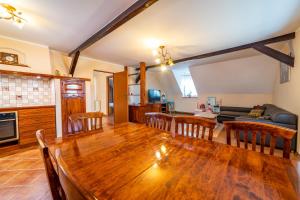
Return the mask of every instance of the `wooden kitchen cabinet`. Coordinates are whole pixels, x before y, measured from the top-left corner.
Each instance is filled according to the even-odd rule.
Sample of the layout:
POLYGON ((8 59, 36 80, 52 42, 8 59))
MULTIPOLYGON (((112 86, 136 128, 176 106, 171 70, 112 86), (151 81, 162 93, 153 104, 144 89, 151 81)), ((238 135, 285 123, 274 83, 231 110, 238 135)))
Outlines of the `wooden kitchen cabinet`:
POLYGON ((71 133, 71 127, 68 119, 71 114, 78 113, 85 113, 86 111, 86 101, 85 86, 85 82, 84 80, 72 79, 64 79, 62 80, 61 81, 61 98, 62 120, 62 124, 63 136, 65 136, 71 133))
POLYGON ((31 108, 23 108, 19 110, 18 111, 18 118, 19 140, 19 144, 21 145, 25 145, 38 142, 36 140, 36 131, 40 129, 44 129, 45 131, 45 139, 51 139, 53 140, 56 136, 55 112, 55 106, 41 106, 43 107, 31 108))
POLYGON ((129 105, 129 120, 130 122, 145 123, 146 118, 145 117, 145 113, 150 112, 161 112, 161 104, 157 103, 158 104, 154 104, 138 105, 129 105))

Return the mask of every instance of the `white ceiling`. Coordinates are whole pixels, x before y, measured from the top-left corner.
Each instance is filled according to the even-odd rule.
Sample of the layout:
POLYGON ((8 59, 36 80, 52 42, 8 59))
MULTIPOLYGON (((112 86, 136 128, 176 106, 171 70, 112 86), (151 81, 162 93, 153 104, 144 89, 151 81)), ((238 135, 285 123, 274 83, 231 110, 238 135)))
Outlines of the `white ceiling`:
POLYGON ((11 23, 4 20, 0 20, 0 35, 6 36, 41 44, 49 46, 50 48, 64 52, 69 52, 75 48, 125 10, 137 0, 0 0, 1 3, 5 2, 14 6, 23 13, 22 16, 28 21, 22 30, 19 29, 11 23))
POLYGON ((84 54, 90 56, 123 64, 133 65, 145 60, 147 64, 153 64, 154 59, 151 54, 151 49, 146 46, 148 40, 155 39, 162 42, 167 46, 173 58, 176 59, 191 56, 236 46, 276 36, 294 31, 300 26, 300 0, 253 0, 249 1, 245 0, 160 0, 144 12, 86 50, 84 54))
MULTIPOLYGON (((295 31, 300 25, 300 0, 294 0, 207 0, 159 0, 158 2, 86 50, 82 54, 86 56, 125 65, 135 65, 141 61, 145 61, 149 64, 153 64, 153 58, 149 44, 155 43, 160 44, 165 44, 174 59, 200 54, 231 47, 264 39, 295 31)), ((47 45, 51 48, 65 52, 69 52, 80 44, 115 17, 135 2, 134 0, 44 0, 6 0, 21 10, 28 21, 23 30, 19 30, 14 26, 0 19, 0 34, 11 37, 47 45)), ((243 57, 242 53, 236 53, 232 57, 243 57)))

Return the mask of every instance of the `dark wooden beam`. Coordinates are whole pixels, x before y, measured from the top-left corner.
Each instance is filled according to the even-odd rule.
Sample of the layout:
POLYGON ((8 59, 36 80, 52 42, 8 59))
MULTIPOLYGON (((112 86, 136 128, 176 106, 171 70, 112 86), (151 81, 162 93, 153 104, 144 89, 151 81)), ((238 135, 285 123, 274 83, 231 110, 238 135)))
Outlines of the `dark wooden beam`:
MULTIPOLYGON (((140 74, 136 77, 135 82, 137 84, 139 82, 141 77, 140 74)), ((147 69, 146 68, 146 70, 147 70, 147 69)))
POLYGON ((71 64, 69 72, 70 75, 71 73, 72 77, 73 77, 76 67, 80 53, 80 51, 77 51, 73 57, 72 58, 71 64))
POLYGON ((132 74, 128 74, 128 76, 135 76, 140 74, 138 73, 134 73, 132 74))
POLYGON ((112 72, 101 70, 94 70, 92 71, 98 72, 112 74, 114 74, 114 72, 112 72))
MULTIPOLYGON (((237 51, 253 48, 256 46, 264 45, 274 43, 290 40, 294 39, 295 37, 295 32, 287 34, 264 40, 239 46, 221 50, 213 52, 203 54, 189 57, 176 60, 174 60, 175 65, 177 63, 193 60, 206 58, 224 54, 231 53, 237 51)), ((152 66, 147 66, 147 69, 161 66, 159 65, 150 65, 152 66)))
POLYGON ((281 52, 271 48, 267 46, 261 45, 256 45, 258 46, 254 46, 253 48, 258 51, 279 61, 288 65, 294 67, 294 57, 287 55, 281 52))
POLYGON ((69 53, 69 56, 74 54, 75 52, 84 50, 93 44, 97 41, 104 37, 122 25, 143 11, 149 7, 154 3, 158 1, 159 0, 138 0, 131 6, 125 11, 118 16, 103 28, 93 35, 78 47, 69 53))

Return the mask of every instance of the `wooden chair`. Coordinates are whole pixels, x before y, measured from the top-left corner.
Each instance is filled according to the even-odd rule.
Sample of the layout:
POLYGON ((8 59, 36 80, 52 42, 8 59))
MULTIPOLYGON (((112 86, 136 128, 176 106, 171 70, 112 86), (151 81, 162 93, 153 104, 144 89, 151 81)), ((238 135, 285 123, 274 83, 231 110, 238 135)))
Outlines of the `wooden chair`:
POLYGON ((56 171, 50 156, 48 148, 44 140, 44 130, 38 130, 36 133, 36 137, 39 144, 45 167, 46 172, 51 192, 53 199, 58 200, 66 200, 64 192, 60 184, 58 175, 56 171))
POLYGON ((64 162, 61 157, 61 153, 59 149, 57 149, 56 154, 56 159, 58 164, 58 168, 59 180, 61 184, 66 196, 68 200, 96 200, 97 198, 87 191, 80 185, 75 182, 73 177, 68 173, 67 168, 64 162))
POLYGON ((71 129, 73 134, 82 132, 86 132, 98 130, 102 129, 102 121, 103 113, 99 112, 89 112, 87 113, 79 113, 73 114, 69 116, 69 120, 71 125, 71 129))
POLYGON ((179 124, 181 127, 181 135, 184 136, 188 136, 196 138, 199 138, 200 136, 200 129, 202 129, 201 132, 201 136, 202 140, 205 136, 205 133, 207 129, 209 134, 208 136, 208 140, 212 141, 213 135, 213 131, 216 125, 216 122, 212 120, 204 118, 193 116, 176 116, 174 117, 175 123, 175 133, 176 135, 180 135, 179 132, 179 124), (191 133, 190 131, 191 129, 191 133))
POLYGON ((162 113, 156 112, 152 112, 148 113, 145 113, 146 119, 146 125, 150 127, 157 128, 163 130, 170 131, 171 129, 171 125, 173 117, 170 115, 162 113))
POLYGON ((243 134, 244 138, 244 148, 248 150, 248 138, 250 134, 252 139, 250 143, 251 143, 253 151, 256 151, 256 145, 259 141, 257 141, 257 134, 260 134, 260 153, 264 153, 264 148, 266 144, 266 138, 268 134, 270 137, 270 149, 269 154, 273 156, 276 143, 276 139, 280 137, 284 140, 283 157, 289 159, 290 155, 291 147, 291 140, 297 132, 294 130, 270 124, 261 123, 257 122, 252 122, 232 121, 228 121, 223 123, 226 130, 227 140, 227 144, 231 146, 231 132, 234 131, 237 147, 240 147, 240 140, 241 142, 240 134, 243 134))

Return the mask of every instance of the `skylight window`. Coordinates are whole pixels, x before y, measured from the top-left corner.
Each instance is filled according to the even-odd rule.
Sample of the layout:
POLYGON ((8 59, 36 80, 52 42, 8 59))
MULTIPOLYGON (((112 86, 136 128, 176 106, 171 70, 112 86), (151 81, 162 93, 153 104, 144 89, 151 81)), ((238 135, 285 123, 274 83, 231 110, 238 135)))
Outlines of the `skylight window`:
POLYGON ((188 67, 183 67, 179 68, 173 68, 172 71, 174 75, 178 85, 181 91, 182 95, 182 97, 196 97, 198 96, 194 82, 190 73, 190 71, 188 67))

